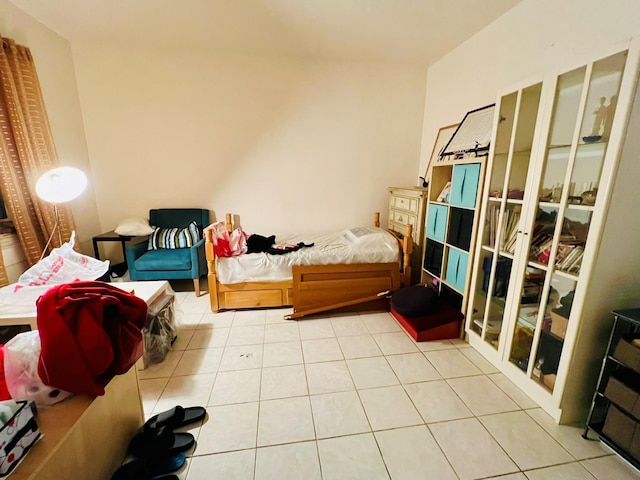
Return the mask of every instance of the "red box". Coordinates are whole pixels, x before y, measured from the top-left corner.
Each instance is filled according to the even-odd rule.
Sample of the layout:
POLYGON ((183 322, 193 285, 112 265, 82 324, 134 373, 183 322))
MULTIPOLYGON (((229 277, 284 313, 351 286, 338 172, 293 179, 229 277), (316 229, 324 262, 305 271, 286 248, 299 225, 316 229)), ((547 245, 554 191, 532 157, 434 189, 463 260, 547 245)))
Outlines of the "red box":
POLYGON ((418 342, 457 338, 460 336, 460 322, 464 317, 462 313, 453 307, 443 302, 441 302, 436 311, 429 315, 417 317, 407 317, 400 314, 391 307, 391 313, 411 336, 418 342))

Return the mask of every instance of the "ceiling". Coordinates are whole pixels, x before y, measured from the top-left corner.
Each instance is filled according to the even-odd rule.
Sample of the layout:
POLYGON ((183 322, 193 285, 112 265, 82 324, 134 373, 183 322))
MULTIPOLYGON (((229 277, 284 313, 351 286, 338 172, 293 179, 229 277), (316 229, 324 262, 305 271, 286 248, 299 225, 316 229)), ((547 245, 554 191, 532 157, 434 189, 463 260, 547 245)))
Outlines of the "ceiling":
POLYGON ((520 0, 170 0, 10 0, 13 4, 70 41, 73 46, 90 43, 110 44, 129 43, 145 48, 215 50, 224 52, 348 59, 430 65, 520 2, 520 0))

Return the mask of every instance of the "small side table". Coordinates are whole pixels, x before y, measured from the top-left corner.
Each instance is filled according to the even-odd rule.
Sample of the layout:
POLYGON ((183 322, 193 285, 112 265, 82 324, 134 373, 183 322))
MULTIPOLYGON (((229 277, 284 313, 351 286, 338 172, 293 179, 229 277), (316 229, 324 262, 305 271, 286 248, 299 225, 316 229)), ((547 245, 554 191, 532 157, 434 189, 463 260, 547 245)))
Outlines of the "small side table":
POLYGON ((123 259, 123 263, 112 265, 111 270, 115 272, 119 277, 127 270, 126 261, 126 243, 138 238, 141 241, 146 241, 148 237, 140 236, 135 236, 121 235, 117 234, 113 231, 109 231, 93 237, 92 240, 95 258, 100 260, 100 255, 98 243, 103 242, 118 242, 121 244, 123 259))

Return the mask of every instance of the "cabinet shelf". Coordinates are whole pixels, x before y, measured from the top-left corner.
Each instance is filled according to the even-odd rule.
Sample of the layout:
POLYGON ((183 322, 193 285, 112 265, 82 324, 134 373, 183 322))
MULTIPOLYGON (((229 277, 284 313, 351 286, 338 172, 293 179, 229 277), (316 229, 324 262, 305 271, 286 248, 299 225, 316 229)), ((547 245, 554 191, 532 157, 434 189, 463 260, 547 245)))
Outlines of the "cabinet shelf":
POLYGON ((567 272, 560 270, 556 270, 555 269, 554 274, 559 276, 570 280, 577 281, 579 277, 579 273, 573 273, 567 272))
POLYGON ((540 201, 538 204, 540 208, 557 209, 562 205, 558 202, 540 201))

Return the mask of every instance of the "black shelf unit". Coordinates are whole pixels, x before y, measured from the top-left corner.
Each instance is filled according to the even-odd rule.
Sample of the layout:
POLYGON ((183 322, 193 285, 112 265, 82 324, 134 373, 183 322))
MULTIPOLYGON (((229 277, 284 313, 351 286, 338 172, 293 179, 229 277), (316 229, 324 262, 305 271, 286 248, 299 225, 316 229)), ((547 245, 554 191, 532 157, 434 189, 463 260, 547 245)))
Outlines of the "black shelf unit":
POLYGON ((640 347, 634 347, 629 340, 640 337, 640 308, 625 310, 613 311, 614 323, 607 350, 602 366, 599 380, 583 437, 587 440, 589 430, 595 431, 602 441, 636 468, 640 470, 640 347))

